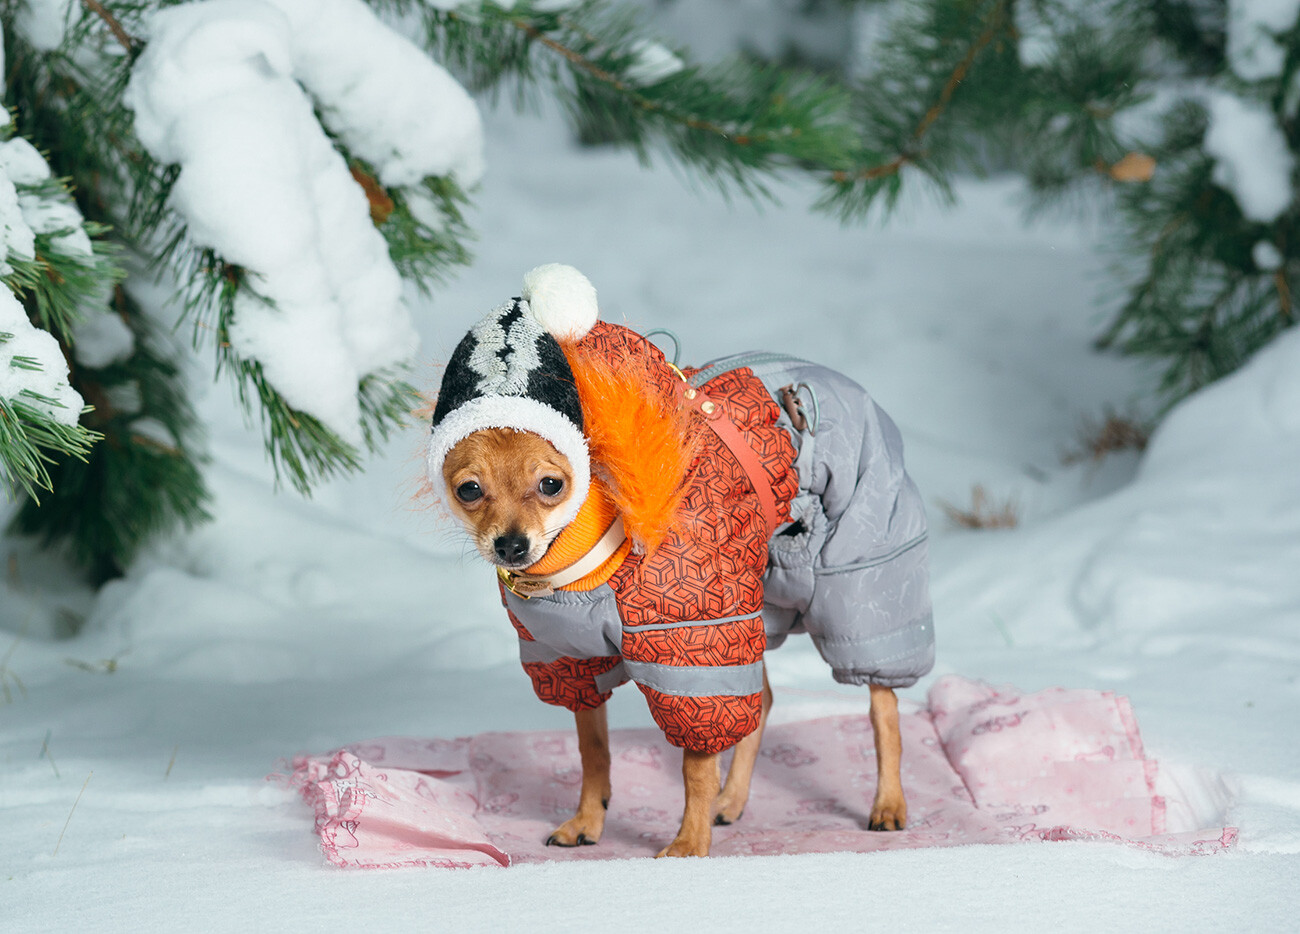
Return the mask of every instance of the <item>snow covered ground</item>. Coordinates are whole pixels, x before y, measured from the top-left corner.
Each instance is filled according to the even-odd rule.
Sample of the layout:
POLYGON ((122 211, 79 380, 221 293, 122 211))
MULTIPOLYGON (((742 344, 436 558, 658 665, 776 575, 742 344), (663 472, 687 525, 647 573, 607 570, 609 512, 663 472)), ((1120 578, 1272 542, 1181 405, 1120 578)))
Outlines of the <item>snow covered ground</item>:
MULTIPOLYGON (((310 502, 274 490, 257 431, 245 427, 226 384, 212 386, 200 406, 211 428, 216 522, 155 549, 96 599, 39 563, 23 543, 2 542, 10 571, 0 610, 0 761, 5 829, 0 868, 0 918, 6 931, 313 930, 332 927, 451 930, 1026 930, 1295 930, 1300 903, 1300 401, 1300 333, 1287 335, 1246 371, 1179 408, 1145 456, 1062 467, 1082 420, 1146 397, 1139 366, 1088 351, 1101 322, 1096 297, 1112 287, 1079 224, 1022 224, 1013 180, 964 185, 956 211, 916 203, 884 229, 848 229, 806 212, 808 187, 781 185, 785 207, 726 206, 618 153, 575 150, 555 123, 498 114, 487 119, 488 171, 477 206, 478 262, 418 314, 428 390, 465 327, 518 289, 523 271, 545 261, 573 263, 596 283, 605 317, 679 332, 688 363, 746 348, 784 349, 841 368, 867 386, 903 429, 911 470, 932 509, 938 665, 906 698, 920 703, 932 678, 951 672, 1034 690, 1055 685, 1120 691, 1132 698, 1149 752, 1184 789, 1206 824, 1240 827, 1236 850, 1215 857, 1171 858, 1112 844, 1062 843, 847 855, 565 864, 478 871, 343 872, 325 866, 313 842, 310 811, 288 790, 262 779, 284 757, 380 735, 458 736, 480 731, 567 727, 570 715, 534 700, 487 569, 442 518, 413 501, 423 431, 414 426, 360 477, 329 484, 310 502), (938 502, 969 505, 974 484, 1016 504, 1023 523, 1016 531, 970 532, 946 528, 938 502), (88 619, 80 637, 46 641, 70 613, 88 619)), ((865 697, 836 687, 807 640, 794 640, 769 659, 781 719, 865 709, 865 697)), ((650 724, 639 693, 624 687, 609 705, 615 727, 650 724)))

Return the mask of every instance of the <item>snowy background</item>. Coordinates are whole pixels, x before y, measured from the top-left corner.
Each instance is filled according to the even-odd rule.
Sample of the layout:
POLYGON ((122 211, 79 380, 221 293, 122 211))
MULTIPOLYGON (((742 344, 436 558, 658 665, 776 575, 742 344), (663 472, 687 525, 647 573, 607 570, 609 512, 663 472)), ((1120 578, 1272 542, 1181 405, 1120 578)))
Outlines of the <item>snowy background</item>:
MULTIPOLYGON (((847 229, 807 212, 811 187, 779 185, 784 208, 725 204, 623 154, 576 149, 556 121, 488 114, 487 173, 471 220, 480 234, 476 263, 430 303, 410 296, 422 342, 420 378, 428 392, 465 327, 518 290, 523 271, 545 261, 575 264, 597 285, 605 318, 678 331, 688 363, 747 348, 781 349, 840 368, 867 386, 899 424, 932 519, 938 665, 904 700, 920 704, 932 679, 950 671, 1031 691, 1051 686, 1113 690, 1131 696, 1148 749, 1210 824, 1241 828, 1236 850, 1216 857, 1170 858, 1116 845, 1067 843, 847 855, 565 864, 487 871, 342 872, 325 866, 311 834, 311 814, 288 789, 263 780, 285 757, 381 735, 455 736, 488 730, 567 728, 570 714, 534 700, 488 570, 445 519, 416 499, 423 431, 414 425, 359 477, 326 485, 311 502, 275 490, 258 431, 246 426, 229 389, 192 363, 210 436, 215 522, 157 547, 96 598, 17 542, 3 541, 8 577, 0 617, 0 761, 6 822, 0 868, 0 916, 11 930, 293 930, 411 926, 444 930, 784 930, 815 925, 838 930, 1293 930, 1300 902, 1300 443, 1300 332, 1285 336, 1244 372, 1188 401, 1169 418, 1146 454, 1062 467, 1086 420, 1151 397, 1139 364, 1090 353, 1113 285, 1096 250, 1105 232, 1063 221, 1025 226, 1015 180, 962 184, 956 210, 912 203, 888 227, 847 229), (1022 525, 1013 531, 960 532, 945 526, 940 501, 968 507, 976 483, 996 501, 1014 500, 1022 525), (42 638, 80 618, 85 628, 70 641, 42 638)), ((866 709, 865 695, 837 688, 807 640, 794 640, 769 660, 781 720, 866 709)), ((624 687, 610 704, 614 727, 650 725, 640 694, 624 687)))

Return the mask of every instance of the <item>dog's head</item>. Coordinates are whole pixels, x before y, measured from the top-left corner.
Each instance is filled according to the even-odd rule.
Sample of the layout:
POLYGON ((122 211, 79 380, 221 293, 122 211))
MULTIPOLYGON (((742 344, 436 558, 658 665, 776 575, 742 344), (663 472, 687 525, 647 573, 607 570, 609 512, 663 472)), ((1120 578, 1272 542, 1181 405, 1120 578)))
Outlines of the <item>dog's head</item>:
POLYGON ((548 441, 534 432, 507 428, 488 428, 474 432, 456 444, 448 453, 441 467, 449 508, 467 529, 475 546, 488 561, 507 570, 520 570, 537 562, 573 515, 572 500, 577 493, 574 465, 548 441))
POLYGON ((476 547, 489 562, 511 571, 534 565, 564 526, 574 519, 587 496, 591 480, 591 455, 584 429, 583 403, 562 341, 579 342, 598 321, 595 290, 584 276, 574 268, 551 263, 528 272, 520 296, 507 300, 474 325, 457 345, 446 365, 432 418, 426 469, 432 492, 469 531, 476 547))

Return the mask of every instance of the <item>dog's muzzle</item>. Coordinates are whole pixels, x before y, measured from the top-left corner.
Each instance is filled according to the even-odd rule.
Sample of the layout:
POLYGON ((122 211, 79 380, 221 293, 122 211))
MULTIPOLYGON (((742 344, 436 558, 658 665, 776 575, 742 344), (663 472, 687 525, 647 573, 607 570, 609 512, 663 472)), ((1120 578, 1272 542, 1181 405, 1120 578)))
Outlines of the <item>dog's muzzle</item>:
POLYGON ((627 539, 621 517, 617 517, 594 546, 575 563, 550 575, 534 575, 523 572, 516 572, 497 566, 497 575, 507 589, 524 599, 552 595, 555 590, 579 580, 597 570, 609 560, 627 539))

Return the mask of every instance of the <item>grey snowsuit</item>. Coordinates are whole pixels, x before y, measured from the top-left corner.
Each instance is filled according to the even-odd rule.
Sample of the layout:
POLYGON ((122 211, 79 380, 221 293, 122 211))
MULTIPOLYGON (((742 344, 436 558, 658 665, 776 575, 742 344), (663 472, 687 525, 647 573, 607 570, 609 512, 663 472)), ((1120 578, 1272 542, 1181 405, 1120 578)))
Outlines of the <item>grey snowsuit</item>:
POLYGON ((763 614, 769 650, 780 646, 790 633, 808 632, 839 683, 907 687, 932 669, 934 658, 934 629, 928 585, 927 521, 919 492, 904 469, 902 437, 894 423, 858 383, 824 366, 775 353, 751 352, 713 360, 690 378, 697 387, 728 370, 748 366, 779 401, 781 387, 796 385, 808 423, 804 431, 797 431, 785 409, 777 423, 788 431, 798 452, 799 493, 791 504, 791 523, 776 532, 770 541, 763 614))

